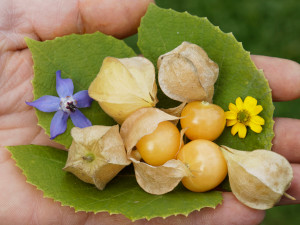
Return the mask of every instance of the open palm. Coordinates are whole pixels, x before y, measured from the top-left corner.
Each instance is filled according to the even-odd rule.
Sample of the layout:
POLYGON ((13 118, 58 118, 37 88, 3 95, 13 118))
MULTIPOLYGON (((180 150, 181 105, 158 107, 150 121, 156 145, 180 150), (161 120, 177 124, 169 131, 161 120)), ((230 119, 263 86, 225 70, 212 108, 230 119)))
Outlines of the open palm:
MULTIPOLYGON (((0 7, 0 100, 1 104, 0 111, 0 224, 10 225, 27 224, 92 224, 131 224, 131 221, 120 215, 111 216, 107 213, 94 214, 81 212, 75 214, 74 209, 67 207, 62 207, 59 203, 52 200, 43 198, 42 192, 26 182, 26 178, 16 166, 9 153, 3 146, 33 144, 54 146, 59 148, 63 148, 51 140, 37 124, 37 120, 33 108, 26 105, 24 101, 31 101, 33 98, 31 81, 33 77, 33 64, 31 56, 23 37, 28 37, 42 41, 73 33, 91 33, 99 30, 107 34, 113 35, 119 38, 125 37, 135 32, 141 17, 145 12, 150 0, 70 0, 66 1, 58 0, 26 0, 1 0, 0 7)), ((224 203, 215 210, 209 209, 204 209, 199 212, 192 212, 188 218, 181 216, 175 216, 165 219, 158 218, 150 221, 140 220, 134 224, 238 224, 257 224, 264 218, 264 212, 251 209, 241 204, 229 193, 224 193, 224 203)), ((263 68, 273 90, 273 99, 278 100, 288 100, 300 97, 300 64, 286 60, 259 56, 253 56, 253 60, 259 68, 263 68)), ((273 149, 288 158, 293 165, 295 178, 289 191, 290 194, 300 200, 300 121, 280 118, 276 119, 275 128, 276 135, 273 149)), ((290 200, 284 199, 280 203, 289 204, 290 200)))

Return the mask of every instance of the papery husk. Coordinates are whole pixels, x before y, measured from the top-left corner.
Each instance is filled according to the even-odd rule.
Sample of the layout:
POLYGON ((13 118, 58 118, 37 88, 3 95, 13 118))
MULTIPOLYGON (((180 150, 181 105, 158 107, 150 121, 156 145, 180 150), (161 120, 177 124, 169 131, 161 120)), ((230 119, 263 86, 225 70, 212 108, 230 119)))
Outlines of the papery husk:
POLYGON ((98 101, 98 102, 104 111, 120 124, 133 112, 140 108, 147 107, 154 107, 158 100, 156 96, 157 92, 157 87, 155 81, 155 70, 153 64, 145 58, 141 57, 136 57, 119 59, 112 57, 106 57, 103 62, 99 72, 97 76, 91 84, 88 90, 90 97, 98 101))
POLYGON ((120 134, 123 139, 127 153, 127 155, 130 155, 132 150, 140 139, 144 136, 154 132, 160 122, 167 121, 177 120, 179 118, 166 113, 156 108, 143 108, 138 110, 132 114, 126 119, 122 125, 120 130, 120 134))
POLYGON ((184 176, 190 175, 190 171, 188 169, 181 161, 173 159, 168 161, 161 166, 152 166, 146 163, 138 161, 132 158, 131 158, 134 166, 136 179, 141 188, 145 191, 151 194, 159 195, 167 193, 173 190, 178 184, 184 176))
POLYGON ((160 56, 157 63, 158 67, 158 82, 163 92, 169 97, 175 100, 183 102, 202 101, 212 102, 214 91, 214 84, 218 78, 219 68, 217 64, 211 60, 203 49, 197 45, 187 42, 183 42, 180 46, 165 54, 160 56))
POLYGON ((180 116, 181 116, 181 113, 183 109, 187 103, 185 102, 184 102, 179 105, 175 107, 171 108, 163 109, 165 108, 161 108, 159 109, 166 113, 170 115, 178 117, 178 118, 179 119, 170 121, 176 125, 178 124, 180 116))
POLYGON ((63 169, 72 173, 84 182, 95 184, 98 189, 103 190, 108 182, 112 179, 127 165, 131 163, 127 158, 127 157, 123 141, 119 133, 119 125, 113 126, 95 126, 87 127, 82 129, 77 127, 72 128, 71 133, 73 140, 68 153, 68 158, 65 166, 63 169), (94 158, 87 158, 91 156, 94 158))
POLYGON ((229 181, 232 192, 239 201, 251 208, 265 210, 273 207, 280 199, 285 192, 290 186, 293 176, 292 168, 288 161, 282 156, 274 152, 267 150, 242 151, 237 150, 224 146, 220 147, 228 164, 228 169, 229 181))
POLYGON ((180 150, 184 145, 185 144, 184 137, 185 132, 188 130, 188 127, 181 129, 180 134, 180 147, 176 155, 176 159, 177 157, 177 156, 180 150))

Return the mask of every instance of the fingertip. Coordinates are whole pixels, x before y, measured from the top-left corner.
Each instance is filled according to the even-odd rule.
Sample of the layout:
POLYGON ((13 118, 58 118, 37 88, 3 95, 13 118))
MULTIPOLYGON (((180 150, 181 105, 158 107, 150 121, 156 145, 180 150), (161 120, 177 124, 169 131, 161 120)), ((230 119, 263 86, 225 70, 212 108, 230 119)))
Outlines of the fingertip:
POLYGON ((296 99, 300 97, 300 64, 296 62, 291 60, 265 56, 253 55, 251 57, 257 68, 263 70, 266 78, 268 79, 270 87, 272 90, 273 99, 276 101, 283 101, 296 99))
POLYGON ((293 162, 298 163, 300 160, 300 156, 299 152, 300 146, 300 120, 296 119, 288 118, 274 118, 275 122, 274 127, 275 136, 272 142, 273 143, 272 150, 284 156, 288 160, 293 163, 293 162))

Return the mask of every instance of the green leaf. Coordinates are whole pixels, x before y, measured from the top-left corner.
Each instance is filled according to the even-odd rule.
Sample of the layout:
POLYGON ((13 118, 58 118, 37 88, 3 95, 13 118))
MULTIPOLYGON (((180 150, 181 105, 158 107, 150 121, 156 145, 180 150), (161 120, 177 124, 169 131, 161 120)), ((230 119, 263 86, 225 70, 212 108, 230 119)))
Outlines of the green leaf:
MULTIPOLYGON (((50 95, 57 96, 56 87, 56 70, 62 70, 62 78, 72 78, 74 85, 74 93, 83 90, 87 90, 92 81, 98 73, 102 64, 103 59, 108 56, 123 58, 126 57, 131 57, 136 55, 132 49, 127 46, 124 42, 98 32, 93 34, 79 35, 75 34, 57 38, 55 40, 40 42, 26 38, 26 42, 32 54, 34 63, 34 77, 33 81, 34 93, 34 100, 45 95, 50 95)), ((79 109, 86 117, 90 119, 93 125, 99 124, 106 125, 111 125, 116 123, 102 111, 97 102, 94 101, 90 108, 79 109)), ((46 113, 36 110, 39 125, 44 128, 47 134, 50 135, 50 124, 53 117, 54 113, 46 113)), ((63 134, 58 136, 54 140, 68 147, 70 146, 72 139, 70 135, 70 131, 73 125, 69 118, 67 131, 63 134)))
MULTIPOLYGON (((154 5, 150 5, 146 14, 142 20, 138 36, 138 45, 143 55, 156 65, 157 57, 175 48, 185 40, 199 45, 206 51, 211 59, 218 63, 220 70, 220 75, 215 87, 214 103, 218 104, 227 112, 229 102, 234 102, 236 98, 250 96, 255 97, 265 110, 260 114, 265 120, 262 133, 256 134, 248 129, 248 134, 244 140, 230 134, 230 128, 226 128, 223 134, 216 142, 237 149, 253 150, 257 148, 270 149, 273 136, 273 114, 274 108, 271 97, 271 91, 262 71, 257 70, 251 59, 250 55, 234 37, 231 33, 225 34, 219 28, 214 26, 205 18, 200 18, 184 13, 179 13, 172 10, 161 9, 154 5)), ((170 193, 161 196, 151 195, 143 191, 137 184, 131 167, 127 168, 108 184, 104 191, 100 191, 92 185, 84 183, 71 174, 62 170, 66 162, 67 152, 48 147, 30 145, 26 146, 9 147, 17 164, 24 172, 29 182, 44 192, 45 196, 60 202, 64 205, 72 206, 78 211, 120 213, 133 220, 142 218, 165 217, 171 215, 182 214, 187 215, 192 211, 207 207, 214 207, 222 201, 221 192, 195 193, 188 191, 181 185, 170 193)), ((75 88, 74 93, 81 90, 86 90, 97 74, 105 57, 110 56, 121 58, 135 56, 134 52, 124 42, 100 33, 85 35, 73 35, 57 38, 51 41, 39 42, 28 39, 26 41, 33 56, 35 76, 33 82, 35 99, 45 95, 57 95, 55 88, 55 74, 56 70, 62 70, 62 78, 72 78, 75 88)), ((80 109, 94 124, 111 125, 115 122, 103 112, 95 101, 89 109, 80 109)), ((41 126, 45 129, 48 135, 50 132, 50 123, 54 113, 44 113, 37 110, 36 112, 41 126)), ((73 125, 69 119, 67 131, 54 140, 69 148, 71 141, 70 131, 73 125)), ((167 97, 159 90, 159 107, 167 108, 178 104, 167 97)))
MULTIPOLYGON (((232 33, 224 33, 217 27, 211 24, 207 18, 200 18, 186 13, 181 13, 168 9, 163 9, 151 4, 141 22, 138 32, 138 45, 143 55, 150 60, 156 65, 159 56, 174 49, 184 41, 187 41, 201 46, 207 53, 209 57, 219 65, 220 72, 218 80, 215 86, 214 103, 220 106, 226 111, 230 102, 235 103, 235 99, 240 96, 243 100, 247 96, 252 96, 258 100, 258 104, 262 105, 264 109, 260 115, 265 119, 265 123, 262 133, 256 134, 248 128, 246 139, 241 139, 236 136, 232 136, 230 132, 231 127, 226 128, 222 135, 216 142, 236 149, 246 150, 261 149, 271 149, 271 141, 274 136, 273 127, 273 117, 274 107, 272 102, 271 91, 262 71, 258 70, 251 60, 249 52, 244 50, 241 43, 236 40, 232 33)), ((160 106, 165 107, 176 104, 160 92, 158 97, 160 106)))
POLYGON ((44 192, 45 197, 53 198, 55 201, 59 201, 63 205, 74 207, 76 211, 96 212, 107 211, 112 214, 117 214, 121 213, 132 220, 135 220, 143 218, 150 219, 154 217, 165 217, 180 214, 186 215, 195 210, 199 210, 204 207, 214 207, 222 201, 222 197, 220 192, 215 191, 204 193, 196 193, 186 190, 180 185, 173 191, 164 195, 152 195, 145 192, 137 185, 135 178, 131 171, 121 173, 108 184, 104 191, 100 191, 92 185, 83 182, 70 173, 66 172, 62 170, 65 164, 67 157, 67 152, 50 147, 31 145, 21 146, 7 147, 12 154, 12 158, 16 161, 17 166, 22 169, 24 174, 27 178, 27 182, 32 184, 44 192))

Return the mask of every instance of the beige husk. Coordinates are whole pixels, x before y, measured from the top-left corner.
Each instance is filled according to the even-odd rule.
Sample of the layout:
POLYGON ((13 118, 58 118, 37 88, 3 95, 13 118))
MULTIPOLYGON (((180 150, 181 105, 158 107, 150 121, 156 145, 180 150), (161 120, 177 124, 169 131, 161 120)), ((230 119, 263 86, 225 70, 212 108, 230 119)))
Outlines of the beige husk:
POLYGON ((140 57, 125 58, 121 59, 110 57, 106 57, 103 62, 99 72, 97 76, 91 84, 88 90, 90 96, 98 102, 104 111, 120 124, 133 112, 140 108, 147 107, 154 107, 158 100, 156 96, 157 92, 157 87, 155 81, 155 70, 153 64, 148 60, 146 58, 140 57))
POLYGON ((77 127, 72 128, 71 133, 73 141, 68 153, 68 158, 65 166, 63 169, 72 173, 85 182, 95 184, 98 189, 103 190, 106 184, 113 178, 127 165, 131 163, 127 158, 122 138, 119 133, 119 126, 117 125, 111 127, 107 126, 95 126, 87 127, 82 129, 77 127))
POLYGON ((158 82, 163 92, 169 97, 175 100, 183 102, 200 101, 205 101, 212 102, 212 98, 214 93, 214 84, 218 77, 219 69, 218 65, 211 60, 203 49, 197 45, 187 42, 183 42, 180 46, 165 54, 160 56, 157 63, 159 71, 158 72, 158 82))
POLYGON ((152 166, 143 162, 138 161, 134 159, 130 159, 133 161, 135 171, 135 175, 138 183, 142 189, 151 194, 159 195, 164 194, 173 190, 178 184, 184 176, 188 176, 190 173, 188 169, 181 161, 173 159, 168 161, 162 166, 152 166))
POLYGON ((264 210, 273 207, 280 199, 290 185, 293 177, 293 172, 290 164, 284 157, 274 152, 266 150, 242 151, 237 150, 224 146, 220 147, 228 164, 228 171, 230 186, 234 195, 236 196, 239 201, 252 208, 264 210))
POLYGON ((186 102, 184 102, 179 105, 175 107, 166 109, 162 108, 159 109, 166 113, 170 115, 178 117, 178 119, 177 120, 173 120, 170 122, 173 122, 176 126, 180 118, 181 114, 182 111, 186 104, 186 102))

